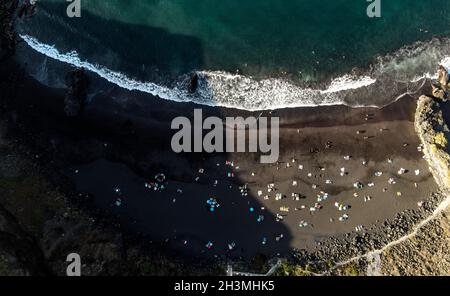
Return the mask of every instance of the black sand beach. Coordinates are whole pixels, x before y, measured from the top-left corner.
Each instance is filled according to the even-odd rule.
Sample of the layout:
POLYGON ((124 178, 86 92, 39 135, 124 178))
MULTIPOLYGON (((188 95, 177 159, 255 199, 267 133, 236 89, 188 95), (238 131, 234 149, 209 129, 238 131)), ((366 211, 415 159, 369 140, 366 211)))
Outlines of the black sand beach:
MULTIPOLYGON (((280 159, 278 164, 268 165, 260 164, 258 155, 241 153, 217 154, 176 154, 171 150, 170 141, 174 132, 170 128, 171 119, 181 115, 191 117, 197 105, 172 103, 135 92, 127 92, 106 83, 102 91, 91 99, 83 115, 76 118, 67 118, 63 111, 64 90, 47 88, 29 78, 17 89, 14 101, 8 102, 11 133, 26 131, 29 143, 42 152, 41 159, 49 163, 66 176, 64 180, 80 192, 80 198, 89 195, 93 205, 107 215, 115 217, 124 231, 145 235, 155 245, 192 257, 207 258, 251 258, 260 253, 270 256, 286 256, 296 249, 313 251, 319 243, 331 237, 340 237, 349 232, 375 232, 384 220, 394 218, 396 214, 408 209, 416 209, 437 187, 418 148, 419 141, 414 131, 413 122, 415 98, 405 97, 382 109, 337 106, 291 109, 263 112, 264 116, 280 116, 280 159), (161 173, 166 176, 165 189, 160 191, 149 190, 143 184, 154 181, 154 176, 161 173), (220 205, 213 213, 207 207, 207 201, 214 197, 220 205), (243 197, 240 188, 248 183, 248 195, 243 197), (267 185, 273 183, 276 191, 268 192, 267 185), (283 200, 275 200, 277 192, 283 195, 283 200), (297 193, 300 200, 293 200, 292 193, 297 193), (336 203, 347 208, 339 212, 336 203), (361 182, 359 189, 354 187, 356 182, 361 182), (211 249, 206 247, 208 242, 212 243, 211 249), (375 176, 375 172, 382 172, 381 176, 375 176)), ((202 106, 204 116, 248 116, 253 114, 248 112, 202 106)))

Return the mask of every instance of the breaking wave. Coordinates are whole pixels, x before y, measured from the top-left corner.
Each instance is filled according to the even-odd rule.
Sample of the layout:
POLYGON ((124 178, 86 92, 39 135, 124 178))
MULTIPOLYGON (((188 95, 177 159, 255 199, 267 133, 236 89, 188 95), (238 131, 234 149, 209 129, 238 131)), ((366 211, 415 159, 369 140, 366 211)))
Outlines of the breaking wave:
POLYGON ((391 54, 378 58, 369 69, 361 74, 348 74, 330 81, 325 88, 302 87, 295 84, 286 79, 272 78, 261 80, 257 80, 247 76, 237 75, 219 71, 197 71, 199 81, 197 90, 191 94, 188 89, 190 77, 186 75, 181 77, 173 86, 165 86, 150 82, 137 81, 120 72, 113 71, 105 67, 82 60, 75 51, 61 53, 58 49, 51 45, 41 43, 34 37, 27 35, 19 35, 31 48, 45 56, 76 67, 82 67, 98 75, 108 81, 124 89, 145 92, 163 99, 178 102, 191 102, 204 105, 240 109, 250 111, 256 111, 286 108, 328 105, 346 105, 354 107, 368 106, 381 107, 390 103, 407 93, 413 93, 419 90, 427 79, 434 78, 436 64, 441 64, 450 69, 450 39, 433 39, 428 42, 418 42, 411 46, 405 47, 391 54))

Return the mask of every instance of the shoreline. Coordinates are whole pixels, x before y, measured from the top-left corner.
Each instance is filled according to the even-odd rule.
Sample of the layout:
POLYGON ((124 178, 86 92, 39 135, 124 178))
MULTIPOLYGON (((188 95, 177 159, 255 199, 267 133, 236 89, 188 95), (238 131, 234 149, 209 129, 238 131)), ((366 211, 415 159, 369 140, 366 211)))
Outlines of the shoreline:
MULTIPOLYGON (((326 106, 373 107, 381 108, 387 106, 402 97, 422 93, 421 88, 429 81, 430 75, 426 72, 417 74, 408 81, 404 81, 400 74, 391 69, 386 73, 382 73, 384 59, 391 59, 395 62, 397 52, 376 59, 379 69, 372 65, 359 74, 349 74, 319 83, 312 87, 307 84, 303 86, 294 84, 288 79, 283 78, 255 80, 251 77, 218 71, 195 71, 180 76, 174 81, 163 83, 136 80, 121 73, 82 60, 74 53, 63 54, 50 45, 42 44, 30 37, 22 36, 26 41, 19 51, 23 57, 33 56, 32 63, 34 68, 40 68, 44 63, 47 72, 47 76, 52 75, 53 68, 58 70, 60 74, 74 66, 88 69, 92 80, 105 81, 96 84, 103 89, 113 84, 115 88, 121 88, 125 91, 138 91, 150 96, 159 96, 163 100, 181 103, 193 103, 205 107, 215 107, 237 109, 242 111, 250 110, 254 112, 326 106), (198 87, 193 93, 188 92, 190 82, 194 74, 199 78, 198 87), (364 102, 372 102, 371 105, 364 105, 364 102), (373 93, 380 93, 375 97, 373 93), (277 106, 274 102, 281 104, 277 106)), ((440 45, 440 39, 435 37, 428 43, 440 45)), ((427 42, 417 42, 416 46, 420 49, 427 42)), ((398 52, 408 51, 409 46, 398 50, 398 52)), ((449 59, 444 59, 441 63, 447 63, 449 59)))
POLYGON ((196 71, 162 83, 139 82, 122 74, 80 60, 76 54, 62 54, 53 46, 35 43, 19 45, 17 54, 6 60, 0 74, 0 218, 0 272, 21 275, 65 275, 65 255, 74 251, 83 257, 83 274, 94 275, 224 275, 226 266, 237 265, 251 274, 268 272, 270 262, 278 262, 269 270, 279 275, 315 275, 448 274, 448 210, 450 183, 450 134, 447 123, 450 112, 448 101, 450 52, 446 50, 450 39, 433 37, 430 41, 419 41, 377 58, 365 69, 353 69, 351 74, 318 83, 293 84, 289 76, 263 79, 217 71, 196 71), (205 116, 225 117, 250 116, 280 117, 280 158, 276 164, 260 164, 258 153, 174 153, 171 147, 171 121, 178 116, 192 117, 199 107, 205 116), (437 85, 434 76, 425 71, 442 56, 437 85), (74 65, 87 67, 91 72, 83 74, 83 70, 72 71, 74 65), (339 103, 297 106, 299 102, 339 103), (273 109, 278 101, 290 105, 285 108, 273 109), (372 102, 375 106, 357 106, 359 102, 372 102), (76 101, 86 94, 88 101, 76 101), (170 100, 175 93, 180 102, 170 100), (432 93, 434 98, 418 96, 432 93))
MULTIPOLYGON (((43 115, 42 111, 49 112, 53 118, 48 117, 49 123, 45 124, 46 133, 51 134, 53 138, 63 131, 73 131, 75 140, 64 139, 67 143, 57 149, 58 153, 64 152, 63 158, 67 159, 80 165, 92 163, 96 159, 105 157, 115 162, 124 163, 139 175, 144 176, 154 175, 155 169, 144 164, 145 162, 133 160, 132 155, 146 153, 141 149, 147 145, 153 149, 164 149, 170 138, 167 133, 154 131, 170 129, 170 121, 166 118, 173 118, 178 114, 186 114, 197 107, 193 104, 181 104, 161 102, 156 110, 152 101, 158 98, 150 99, 134 92, 128 93, 127 102, 119 104, 118 97, 125 95, 123 90, 112 89, 110 93, 104 94, 93 99, 85 111, 83 117, 76 120, 65 119, 61 114, 62 108, 60 96, 61 90, 43 91, 47 87, 31 83, 25 93, 43 93, 41 99, 32 98, 33 103, 37 101, 45 105, 32 107, 40 109, 39 114, 43 115), (101 140, 91 140, 101 135, 101 140), (108 149, 103 148, 104 143, 108 143, 108 149), (55 121, 60 122, 56 125, 50 122, 55 121), (81 148, 80 143, 84 143, 85 148, 81 148), (140 143, 135 148, 131 148, 136 143, 140 143), (111 95, 115 100, 107 99, 111 95), (148 134, 149 129, 154 132, 148 134), (126 149, 127 153, 121 153, 126 149)), ((281 126, 288 139, 299 128, 310 130, 313 134, 322 133, 329 134, 328 129, 333 134, 333 126, 339 129, 340 137, 345 134, 341 128, 352 130, 346 134, 353 138, 356 130, 361 126, 372 126, 376 129, 380 124, 412 126, 415 103, 413 98, 403 98, 397 102, 382 109, 369 108, 327 107, 318 107, 322 112, 315 108, 277 110, 276 115, 282 118, 281 126), (365 114, 376 112, 374 119, 367 122, 365 114)), ((178 182, 191 182, 195 177, 195 169, 191 168, 174 174, 170 173, 169 178, 178 182)), ((205 113, 222 116, 253 113, 227 109, 207 108, 205 113)), ((201 163, 204 157, 211 158, 205 155, 194 155, 189 159, 195 163, 201 163)), ((283 158, 290 154, 289 149, 284 149, 283 158)), ((399 148, 398 153, 393 150, 389 153, 398 154, 403 148, 399 148)), ((237 184, 245 183, 244 176, 237 184)), ((161 170, 162 163, 154 164, 161 170)), ((43 120, 30 118, 31 122, 43 120)), ((293 147, 293 142, 283 147, 293 147)), ((377 159, 375 163, 380 163, 384 159, 377 159)), ((405 151, 398 155, 409 155, 405 151)), ((176 168, 166 170, 174 172, 176 168)), ((22 112, 29 113, 26 108, 22 112)), ((399 146, 403 140, 399 139, 399 146)), ((414 144, 410 146, 415 150, 414 144)))

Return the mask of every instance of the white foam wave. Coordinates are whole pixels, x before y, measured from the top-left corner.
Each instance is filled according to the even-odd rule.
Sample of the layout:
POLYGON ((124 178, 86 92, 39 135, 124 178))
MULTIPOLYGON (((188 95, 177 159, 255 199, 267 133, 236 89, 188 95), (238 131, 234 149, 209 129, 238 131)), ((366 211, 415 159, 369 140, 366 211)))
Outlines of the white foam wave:
POLYGON ((104 67, 80 60, 75 50, 67 53, 61 53, 53 46, 41 43, 36 39, 27 35, 20 35, 21 38, 32 48, 36 51, 48 57, 77 67, 81 67, 95 73, 108 81, 128 90, 136 90, 148 93, 166 99, 178 101, 182 101, 181 96, 168 88, 151 83, 145 83, 136 81, 127 77, 121 73, 110 70, 104 67))
POLYGON ((95 65, 86 61, 82 61, 76 52, 60 53, 54 46, 42 43, 32 36, 26 35, 19 35, 27 44, 36 51, 50 58, 78 67, 82 67, 96 74, 110 82, 128 90, 135 90, 151 94, 167 100, 179 102, 191 102, 211 106, 219 106, 254 111, 294 107, 328 105, 344 104, 341 93, 359 88, 366 87, 377 81, 369 77, 354 77, 347 75, 334 80, 326 90, 320 90, 300 87, 281 79, 267 79, 258 81, 246 76, 230 74, 218 71, 204 71, 198 72, 200 79, 200 88, 194 96, 185 90, 185 83, 180 82, 177 86, 171 88, 150 82, 140 82, 128 77, 122 73, 116 72, 99 65, 95 65))
MULTIPOLYGON (((420 80, 427 79, 434 80, 438 79, 438 75, 437 72, 433 73, 428 72, 419 76, 415 76, 412 80, 412 82, 419 82, 420 80)), ((439 63, 439 65, 441 65, 446 69, 449 74, 450 72, 450 57, 444 57, 439 63)))
POLYGON ((347 75, 334 79, 326 89, 303 88, 283 79, 272 79, 256 80, 251 77, 218 71, 198 71, 199 86, 195 94, 188 93, 186 77, 182 78, 172 87, 146 82, 137 81, 119 72, 113 71, 103 66, 93 64, 87 61, 82 61, 76 52, 60 53, 54 46, 42 43, 32 36, 26 35, 19 35, 27 44, 36 51, 50 58, 78 67, 82 67, 98 75, 108 81, 124 89, 144 92, 168 100, 179 102, 191 102, 204 105, 225 107, 253 111, 300 107, 308 107, 328 105, 348 105, 353 107, 368 106, 381 107, 404 95, 399 85, 419 82, 425 79, 435 79, 436 75, 430 74, 439 62, 445 67, 450 69, 450 40, 433 39, 429 42, 419 42, 413 46, 403 48, 392 54, 378 58, 377 62, 369 73, 361 76, 347 75), (374 92, 380 95, 378 101, 374 102, 374 92), (379 87, 379 91, 374 90, 379 87))
POLYGON ((282 79, 266 79, 258 81, 246 76, 237 75, 220 72, 203 71, 198 73, 204 83, 202 89, 208 91, 207 96, 202 93, 201 97, 208 97, 212 98, 222 106, 255 111, 255 110, 276 109, 300 107, 309 107, 329 105, 343 105, 347 103, 344 100, 345 95, 348 91, 368 86, 376 82, 376 81, 367 77, 358 78, 349 76, 339 78, 331 82, 330 87, 324 90, 309 88, 303 88, 293 84, 286 80, 282 79))
POLYGON ((355 77, 349 75, 345 75, 345 76, 335 79, 334 79, 330 85, 327 90, 321 91, 322 94, 326 93, 330 93, 343 91, 347 90, 356 89, 363 87, 366 87, 375 83, 377 79, 374 79, 368 76, 364 76, 360 77, 356 80, 355 77))
POLYGON ((425 78, 430 79, 434 79, 438 76, 435 75, 438 63, 450 68, 450 38, 434 38, 428 41, 419 41, 411 45, 403 47, 392 53, 378 58, 374 65, 374 69, 372 72, 375 77, 386 76, 397 81, 408 82, 416 82, 425 78))

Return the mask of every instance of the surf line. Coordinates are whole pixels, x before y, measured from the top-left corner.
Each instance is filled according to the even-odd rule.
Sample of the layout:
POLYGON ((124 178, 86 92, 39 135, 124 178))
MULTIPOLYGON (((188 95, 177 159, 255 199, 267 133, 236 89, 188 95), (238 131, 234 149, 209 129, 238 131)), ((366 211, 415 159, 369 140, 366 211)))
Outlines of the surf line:
POLYGON ((335 105, 345 105, 339 94, 343 92, 373 85, 377 80, 367 76, 357 77, 347 75, 334 79, 326 90, 309 88, 300 88, 284 80, 268 79, 261 81, 257 81, 250 77, 238 75, 233 75, 223 72, 200 71, 198 72, 206 81, 211 89, 202 90, 193 95, 180 85, 172 88, 150 82, 144 82, 135 80, 122 73, 111 70, 103 66, 81 60, 77 52, 73 50, 63 54, 54 46, 39 42, 36 38, 28 35, 19 35, 31 48, 39 53, 58 61, 77 67, 85 69, 96 74, 107 81, 127 90, 148 93, 166 100, 177 102, 191 102, 206 106, 231 108, 249 111, 262 111, 286 108, 326 106, 335 105), (231 85, 231 92, 222 93, 223 83, 231 85), (243 84, 250 87, 238 87, 243 84))

